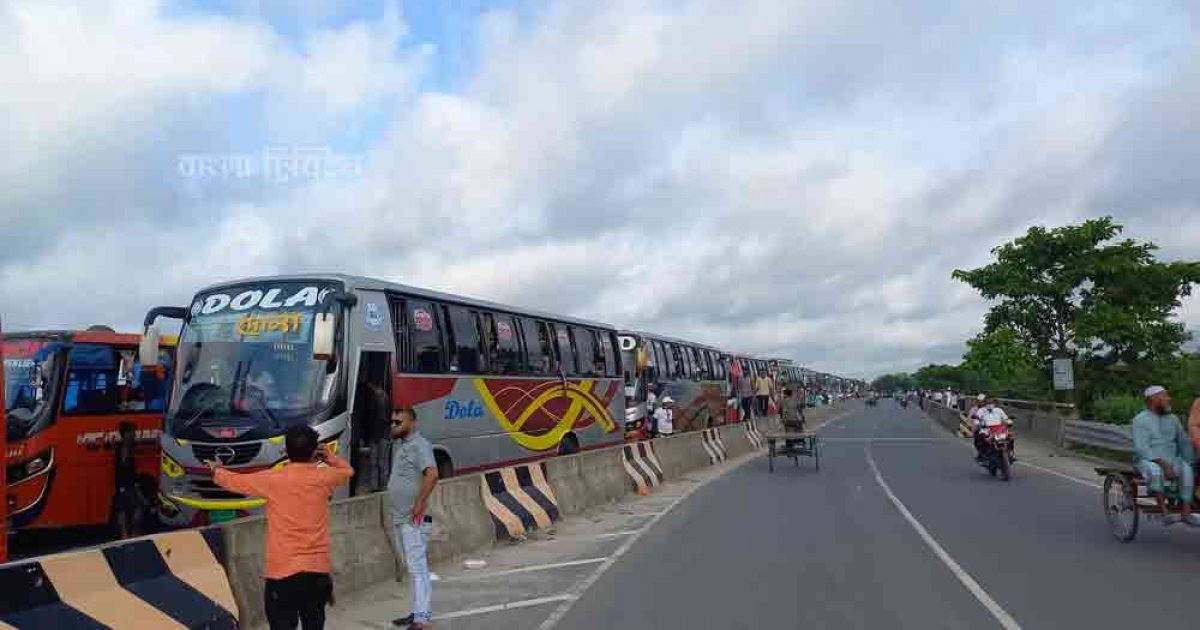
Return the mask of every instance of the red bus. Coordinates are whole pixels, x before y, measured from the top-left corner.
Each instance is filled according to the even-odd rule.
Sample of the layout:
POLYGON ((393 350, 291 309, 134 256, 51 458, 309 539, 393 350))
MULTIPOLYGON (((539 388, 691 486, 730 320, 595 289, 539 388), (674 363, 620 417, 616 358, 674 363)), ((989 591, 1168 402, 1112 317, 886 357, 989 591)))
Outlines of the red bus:
POLYGON ((114 451, 120 423, 130 422, 137 428, 136 466, 140 477, 151 489, 157 483, 162 419, 168 392, 174 349, 174 339, 160 342, 160 362, 152 369, 138 364, 139 335, 117 333, 105 327, 94 327, 85 331, 46 331, 3 334, 4 392, 6 423, 6 505, 11 529, 41 529, 104 525, 110 523, 112 498, 115 491, 114 451))

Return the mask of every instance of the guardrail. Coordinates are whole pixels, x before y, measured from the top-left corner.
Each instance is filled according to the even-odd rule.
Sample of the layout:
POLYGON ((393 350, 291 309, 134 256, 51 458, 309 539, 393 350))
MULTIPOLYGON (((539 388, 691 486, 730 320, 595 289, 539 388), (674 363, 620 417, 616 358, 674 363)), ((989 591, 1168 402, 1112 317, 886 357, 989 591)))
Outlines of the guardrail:
POLYGON ((1063 442, 1070 444, 1098 447, 1121 452, 1133 452, 1132 428, 1128 426, 1077 420, 1072 420, 1064 423, 1063 442))

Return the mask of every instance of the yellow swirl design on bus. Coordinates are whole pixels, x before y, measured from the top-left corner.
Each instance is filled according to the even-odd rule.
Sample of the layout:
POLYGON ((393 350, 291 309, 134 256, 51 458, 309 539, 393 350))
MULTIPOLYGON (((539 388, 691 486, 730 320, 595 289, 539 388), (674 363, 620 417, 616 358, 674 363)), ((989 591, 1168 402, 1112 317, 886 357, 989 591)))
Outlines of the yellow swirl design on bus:
POLYGON ((583 412, 590 413, 607 433, 615 430, 616 425, 603 402, 591 393, 595 381, 587 380, 578 385, 567 383, 565 387, 561 384, 555 383, 533 399, 515 419, 510 419, 507 413, 500 408, 484 380, 475 378, 474 384, 485 406, 514 441, 529 450, 542 451, 555 447, 567 432, 571 430, 583 412), (522 431, 524 424, 550 401, 565 397, 571 401, 570 407, 551 430, 541 435, 531 435, 522 431))

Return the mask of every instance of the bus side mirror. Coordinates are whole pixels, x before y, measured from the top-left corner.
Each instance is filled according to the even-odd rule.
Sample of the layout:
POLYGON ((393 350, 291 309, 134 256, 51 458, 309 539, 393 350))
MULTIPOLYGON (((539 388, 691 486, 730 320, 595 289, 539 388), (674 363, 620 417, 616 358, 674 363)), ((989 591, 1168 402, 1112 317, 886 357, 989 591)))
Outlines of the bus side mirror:
POLYGON ((146 327, 139 344, 139 361, 143 367, 153 367, 157 365, 159 358, 159 334, 156 325, 153 324, 146 327))
POLYGON ((315 317, 314 321, 313 344, 313 359, 318 360, 330 360, 334 357, 335 325, 335 317, 330 313, 318 313, 315 317))

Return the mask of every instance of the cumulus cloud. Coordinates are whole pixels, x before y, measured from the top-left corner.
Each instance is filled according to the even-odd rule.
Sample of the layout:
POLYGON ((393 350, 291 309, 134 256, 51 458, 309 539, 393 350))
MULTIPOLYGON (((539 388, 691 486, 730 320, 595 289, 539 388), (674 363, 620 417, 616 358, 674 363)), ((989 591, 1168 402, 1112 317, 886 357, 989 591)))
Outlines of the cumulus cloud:
MULTIPOLYGON (((327 269, 365 274, 656 331, 754 353, 791 357, 818 369, 861 375, 957 359, 987 307, 970 289, 948 279, 951 269, 986 263, 989 249, 1035 222, 1053 224, 1113 213, 1136 235, 1163 243, 1165 257, 1186 257, 1200 230, 1195 174, 1198 46, 1177 3, 1063 2, 954 5, 916 0, 887 8, 871 2, 563 1, 528 9, 491 8, 471 17, 469 46, 414 31, 399 2, 345 17, 354 3, 319 3, 288 21, 266 0, 211 11, 140 0, 134 4, 15 2, 0 10, 0 73, 11 86, 0 98, 0 127, 15 149, 0 157, 0 230, 11 240, 0 256, 0 296, 7 319, 22 326, 136 323, 151 304, 184 302, 202 284, 242 276, 327 269), (181 179, 178 155, 322 144, 350 146, 366 164, 361 175, 279 184, 181 179), (430 76, 440 56, 465 48, 478 51, 476 63, 453 81, 430 76)), ((1200 325, 1191 302, 1181 316, 1200 325)))

